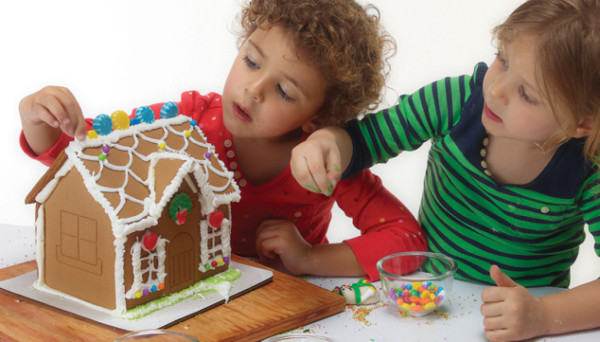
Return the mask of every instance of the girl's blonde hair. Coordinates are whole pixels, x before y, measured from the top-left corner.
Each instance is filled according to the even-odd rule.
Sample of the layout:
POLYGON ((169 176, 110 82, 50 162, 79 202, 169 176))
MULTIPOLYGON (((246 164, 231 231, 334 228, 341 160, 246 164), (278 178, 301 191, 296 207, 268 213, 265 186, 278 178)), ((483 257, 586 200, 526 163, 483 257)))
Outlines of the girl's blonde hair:
POLYGON ((392 37, 381 27, 379 20, 379 11, 373 6, 362 7, 353 0, 252 0, 243 9, 241 15, 242 31, 240 35, 241 42, 249 37, 257 28, 266 29, 279 24, 291 35, 298 53, 315 67, 324 77, 328 84, 325 102, 319 111, 319 124, 324 125, 344 123, 365 111, 375 109, 382 98, 381 94, 389 69, 387 59, 395 53, 396 44, 392 37))
POLYGON ((599 164, 597 158, 600 152, 600 0, 529 0, 516 9, 505 22, 494 29, 494 37, 500 45, 509 43, 522 34, 530 34, 537 37, 535 48, 536 67, 538 76, 538 81, 555 117, 558 110, 566 110, 571 116, 571 120, 564 132, 558 134, 552 143, 559 144, 573 136, 576 126, 586 118, 592 125, 591 133, 586 137, 584 151, 587 158, 599 164))

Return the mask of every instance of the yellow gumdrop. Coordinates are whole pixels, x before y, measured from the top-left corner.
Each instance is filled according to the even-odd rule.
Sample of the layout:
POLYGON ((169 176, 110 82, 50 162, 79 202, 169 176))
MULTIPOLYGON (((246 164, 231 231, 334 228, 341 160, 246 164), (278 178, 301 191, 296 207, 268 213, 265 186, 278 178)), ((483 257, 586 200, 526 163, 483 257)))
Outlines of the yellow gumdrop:
POLYGON ((407 303, 403 303, 401 306, 402 309, 407 310, 411 310, 411 306, 407 303))
POLYGON ((430 299, 433 300, 437 297, 436 296, 434 293, 431 293, 429 296, 430 299))
POLYGON ((224 263, 222 258, 218 258, 217 261, 217 263, 220 267, 220 265, 224 265, 222 264, 224 263))
POLYGON ((129 128, 130 124, 130 120, 126 112, 125 112, 121 110, 117 110, 111 114, 111 118, 113 123, 113 130, 120 129, 118 130, 123 130, 129 128))
POLYGON ((158 144, 158 148, 161 150, 164 150, 166 145, 164 144, 166 143, 162 142, 158 144))
POLYGON ((413 282, 412 284, 412 288, 415 289, 420 289, 418 288, 422 287, 422 283, 420 282, 413 282))
POLYGON ((137 291, 135 294, 135 298, 141 298, 142 294, 140 291, 137 291))
POLYGON ((192 134, 191 131, 187 130, 186 130, 184 134, 185 134, 185 136, 189 138, 191 135, 192 134))
POLYGON ((98 135, 96 131, 94 130, 89 130, 87 133, 87 137, 90 139, 97 139, 98 137, 98 135))
POLYGON ((426 310, 434 309, 436 306, 437 305, 433 302, 430 302, 428 303, 424 305, 423 304, 423 309, 426 310))
POLYGON ((425 298, 429 297, 430 293, 431 294, 428 290, 424 290, 421 294, 421 298, 425 298))

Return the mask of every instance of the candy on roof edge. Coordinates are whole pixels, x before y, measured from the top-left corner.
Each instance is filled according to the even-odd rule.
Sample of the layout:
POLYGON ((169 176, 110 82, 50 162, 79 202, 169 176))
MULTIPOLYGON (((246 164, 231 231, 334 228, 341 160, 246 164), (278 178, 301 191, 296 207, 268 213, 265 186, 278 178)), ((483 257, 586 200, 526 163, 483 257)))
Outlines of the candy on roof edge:
MULTIPOLYGON (((109 134, 115 130, 124 130, 140 123, 153 123, 155 120, 155 115, 151 108, 147 106, 138 107, 135 113, 135 117, 130 119, 126 112, 119 110, 113 112, 110 116, 106 114, 101 114, 95 117, 92 124, 93 130, 88 131, 88 138, 92 139, 96 139, 99 135, 103 136, 109 134)), ((178 115, 178 108, 175 102, 167 102, 163 104, 160 113, 160 118, 164 119, 172 118, 178 115)))

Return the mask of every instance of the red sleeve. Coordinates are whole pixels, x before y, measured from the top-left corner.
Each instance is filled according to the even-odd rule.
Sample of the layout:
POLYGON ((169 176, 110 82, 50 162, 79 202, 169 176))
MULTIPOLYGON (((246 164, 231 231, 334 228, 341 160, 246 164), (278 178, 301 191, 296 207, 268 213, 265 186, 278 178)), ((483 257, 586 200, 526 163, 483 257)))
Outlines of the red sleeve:
POLYGON ((426 241, 422 229, 410 211, 392 194, 383 186, 380 178, 373 174, 367 169, 355 176, 341 181, 336 187, 334 195, 337 203, 347 216, 353 219, 354 226, 361 230, 361 236, 343 241, 350 246, 367 275, 370 281, 380 280, 376 265, 377 261, 390 254, 406 251, 427 250, 426 241))
MULTIPOLYGON (((23 132, 21 130, 20 141, 20 145, 25 154, 35 160, 39 161, 45 165, 50 166, 61 152, 66 148, 73 139, 73 138, 61 132, 55 144, 47 151, 37 156, 32 150, 24 136, 23 132)), ((92 129, 92 119, 86 119, 86 130, 92 129)))

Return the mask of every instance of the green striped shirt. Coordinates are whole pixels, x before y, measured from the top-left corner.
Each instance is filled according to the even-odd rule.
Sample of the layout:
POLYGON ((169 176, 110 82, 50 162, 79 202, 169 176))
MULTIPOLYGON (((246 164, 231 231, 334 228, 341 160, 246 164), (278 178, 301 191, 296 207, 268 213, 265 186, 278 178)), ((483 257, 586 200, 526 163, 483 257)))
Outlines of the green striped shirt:
POLYGON ((542 173, 531 183, 523 185, 500 184, 482 172, 480 152, 485 131, 480 119, 483 106, 482 83, 487 67, 482 62, 476 66, 473 74, 443 79, 428 85, 410 95, 401 96, 398 105, 367 116, 360 121, 353 121, 347 129, 354 143, 354 155, 345 176, 376 163, 382 163, 402 152, 416 149, 429 139, 433 143, 429 153, 423 196, 418 217, 427 237, 429 249, 453 257, 459 266, 456 278, 492 284, 489 274, 490 265, 496 264, 516 281, 525 286, 551 286, 568 287, 570 278, 569 270, 585 237, 584 224, 587 223, 595 241, 595 252, 600 255, 600 185, 596 168, 585 160, 582 150, 582 141, 573 139, 560 147, 542 173))

